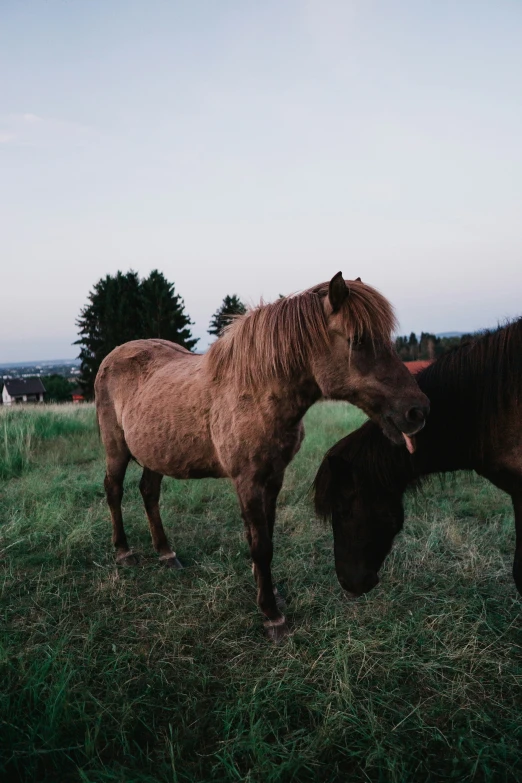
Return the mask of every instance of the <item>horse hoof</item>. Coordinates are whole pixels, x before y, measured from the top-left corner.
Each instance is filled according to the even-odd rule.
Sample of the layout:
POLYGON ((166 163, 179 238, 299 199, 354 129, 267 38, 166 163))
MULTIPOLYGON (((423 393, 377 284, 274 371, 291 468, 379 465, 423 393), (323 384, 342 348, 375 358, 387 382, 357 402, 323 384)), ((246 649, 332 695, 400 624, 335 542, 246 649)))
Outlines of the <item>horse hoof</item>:
POLYGON ((128 567, 137 566, 139 562, 138 556, 135 553, 129 553, 118 556, 116 560, 117 565, 122 566, 128 567))
POLYGON ((179 560, 176 556, 171 556, 173 557, 160 558, 160 562, 164 567, 174 569, 183 569, 183 566, 179 560))
POLYGON ((283 615, 280 621, 268 621, 264 624, 268 638, 276 644, 283 642, 290 634, 290 630, 283 615))

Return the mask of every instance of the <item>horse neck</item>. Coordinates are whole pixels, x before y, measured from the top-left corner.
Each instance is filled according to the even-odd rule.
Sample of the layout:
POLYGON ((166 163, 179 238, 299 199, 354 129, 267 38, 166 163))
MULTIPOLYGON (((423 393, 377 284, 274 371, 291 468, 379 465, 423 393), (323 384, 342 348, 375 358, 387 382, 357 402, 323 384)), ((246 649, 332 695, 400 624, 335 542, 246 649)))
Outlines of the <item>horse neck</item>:
POLYGON ((248 395, 260 400, 269 396, 285 418, 300 419, 306 412, 321 396, 321 390, 315 379, 308 362, 304 358, 301 362, 284 361, 274 362, 273 358, 261 352, 250 357, 253 366, 242 373, 238 368, 238 354, 242 356, 242 351, 236 353, 234 345, 214 344, 203 360, 203 364, 215 384, 235 389, 238 396, 248 395))
POLYGON ((374 486, 376 491, 383 486, 402 493, 430 474, 472 469, 474 465, 469 452, 469 443, 464 432, 445 418, 435 405, 431 410, 425 429, 416 437, 416 451, 410 455, 405 446, 399 446, 392 443, 373 422, 368 422, 361 430, 362 437, 357 462, 364 472, 370 484, 374 486))
MULTIPOLYGON (((444 364, 443 372, 434 373, 431 367, 417 375, 418 386, 430 398, 430 412, 425 427, 416 438, 416 451, 411 456, 405 448, 393 445, 382 433, 377 425, 368 422, 361 430, 364 447, 360 453, 369 481, 405 491, 408 487, 430 474, 479 469, 487 457, 491 444, 491 435, 487 429, 488 425, 483 412, 477 407, 477 398, 462 391, 460 380, 455 375, 460 369, 459 365, 444 364)), ((481 374, 477 375, 473 381, 480 384, 481 374)))
POLYGON ((252 395, 260 401, 264 399, 271 409, 276 420, 285 422, 296 423, 301 420, 311 406, 321 398, 321 392, 319 387, 312 376, 304 371, 290 374, 279 373, 269 380, 262 390, 257 388, 252 395))
POLYGON ((411 459, 417 477, 431 474, 473 469, 478 455, 473 455, 470 433, 467 427, 463 426, 458 422, 454 422, 452 427, 452 421, 437 415, 436 410, 432 418, 431 413, 424 432, 417 438, 417 448, 411 459))
POLYGON ((419 386, 430 400, 430 412, 424 429, 417 438, 417 450, 411 459, 419 476, 436 473, 473 469, 480 460, 483 447, 478 445, 484 440, 480 436, 484 423, 478 415, 472 400, 462 395, 452 380, 452 368, 441 377, 436 375, 432 378, 429 371, 420 374, 418 378, 419 386))
POLYGON ((317 383, 311 374, 304 372, 290 377, 282 377, 277 379, 277 386, 279 394, 286 399, 289 407, 292 411, 292 415, 300 419, 312 405, 321 398, 321 391, 317 383))
POLYGON ((418 467, 415 460, 410 456, 405 447, 393 444, 382 432, 380 428, 376 423, 369 421, 348 439, 355 438, 348 453, 345 457, 349 463, 353 460, 353 467, 363 478, 364 483, 373 491, 377 492, 383 487, 403 493, 410 483, 414 482, 419 476, 418 467))

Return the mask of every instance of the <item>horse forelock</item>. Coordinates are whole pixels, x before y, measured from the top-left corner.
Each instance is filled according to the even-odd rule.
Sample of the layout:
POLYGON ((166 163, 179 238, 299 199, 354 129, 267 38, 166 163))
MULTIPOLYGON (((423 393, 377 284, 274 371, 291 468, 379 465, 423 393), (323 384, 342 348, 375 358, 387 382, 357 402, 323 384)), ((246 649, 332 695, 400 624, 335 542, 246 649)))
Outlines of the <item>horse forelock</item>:
POLYGON ((381 293, 374 288, 359 281, 346 281, 350 293, 345 302, 342 312, 348 332, 351 336, 364 337, 372 342, 380 342, 391 343, 392 335, 397 329, 397 320, 391 304, 381 293))
MULTIPOLYGON (((328 293, 329 283, 325 282, 300 293, 281 298, 270 304, 262 303, 241 316, 236 317, 220 337, 208 350, 208 360, 216 378, 231 375, 241 386, 253 386, 267 381, 280 374, 287 376, 307 365, 312 356, 324 351, 329 342, 328 325, 323 302, 328 293)), ((348 335, 366 338, 373 342, 391 342, 391 336, 396 327, 395 315, 389 301, 373 288, 359 281, 346 281, 350 292, 340 311, 348 335)))

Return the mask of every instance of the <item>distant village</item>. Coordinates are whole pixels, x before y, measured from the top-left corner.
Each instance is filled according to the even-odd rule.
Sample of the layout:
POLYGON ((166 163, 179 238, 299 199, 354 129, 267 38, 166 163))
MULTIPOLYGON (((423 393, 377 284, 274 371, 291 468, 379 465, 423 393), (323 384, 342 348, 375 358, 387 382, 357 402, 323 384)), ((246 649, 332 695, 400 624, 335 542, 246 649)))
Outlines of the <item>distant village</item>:
POLYGON ((16 363, 0 365, 0 405, 10 405, 19 403, 42 402, 83 402, 84 398, 82 390, 79 386, 80 365, 79 360, 56 360, 45 362, 16 363))

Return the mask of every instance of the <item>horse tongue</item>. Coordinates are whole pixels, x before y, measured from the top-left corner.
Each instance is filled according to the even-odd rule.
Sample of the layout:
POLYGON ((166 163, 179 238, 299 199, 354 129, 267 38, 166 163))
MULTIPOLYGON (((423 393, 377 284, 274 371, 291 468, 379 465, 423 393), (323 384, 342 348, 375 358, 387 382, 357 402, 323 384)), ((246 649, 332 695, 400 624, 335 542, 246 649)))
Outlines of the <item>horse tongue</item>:
POLYGON ((414 440, 404 433, 402 433, 406 444, 407 449, 410 454, 413 454, 415 451, 415 444, 414 440))

